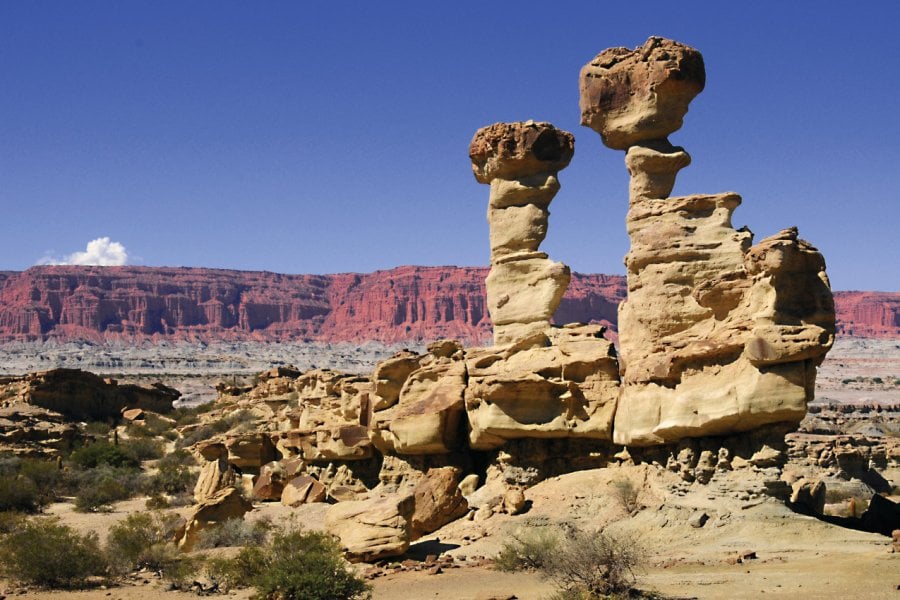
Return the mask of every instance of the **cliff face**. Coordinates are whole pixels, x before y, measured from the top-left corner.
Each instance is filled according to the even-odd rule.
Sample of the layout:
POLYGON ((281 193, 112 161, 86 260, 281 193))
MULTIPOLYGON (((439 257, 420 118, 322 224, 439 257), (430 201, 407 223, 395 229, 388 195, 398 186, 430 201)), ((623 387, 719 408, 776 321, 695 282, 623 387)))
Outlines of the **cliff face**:
MULTIPOLYGON (((449 337, 475 344, 490 341, 492 327, 486 308, 484 281, 489 269, 468 267, 402 267, 368 274, 302 275, 192 268, 42 266, 22 272, 0 272, 0 341, 103 339, 224 341, 248 340, 271 341, 294 340, 395 342, 449 337)), ((836 292, 835 296, 839 333, 867 337, 900 337, 900 292, 836 292)), ((625 296, 624 277, 613 275, 589 275, 575 273, 553 320, 559 323, 592 321, 615 325, 617 305, 625 296)))
POLYGON ((837 317, 837 334, 860 337, 883 338, 900 338, 900 292, 870 292, 848 291, 834 293, 835 306, 837 317))

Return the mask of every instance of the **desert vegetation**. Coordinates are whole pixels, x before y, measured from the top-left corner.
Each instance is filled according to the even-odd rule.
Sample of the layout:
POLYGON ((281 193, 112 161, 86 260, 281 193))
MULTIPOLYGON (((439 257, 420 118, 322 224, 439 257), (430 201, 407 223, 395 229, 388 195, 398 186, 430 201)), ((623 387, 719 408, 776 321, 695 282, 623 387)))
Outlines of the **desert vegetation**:
POLYGON ((495 565, 499 570, 512 571, 533 570, 552 582, 557 590, 554 600, 592 600, 604 598, 649 597, 634 589, 636 573, 644 560, 644 554, 636 540, 624 534, 613 534, 603 531, 588 531, 575 528, 563 529, 552 527, 530 527, 510 534, 495 559, 495 565))

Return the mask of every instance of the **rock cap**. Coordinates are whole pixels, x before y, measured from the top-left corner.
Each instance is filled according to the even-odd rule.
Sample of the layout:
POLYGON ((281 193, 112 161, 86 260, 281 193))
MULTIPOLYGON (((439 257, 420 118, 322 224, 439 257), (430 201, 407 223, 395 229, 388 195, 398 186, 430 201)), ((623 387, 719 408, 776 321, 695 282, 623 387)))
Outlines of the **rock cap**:
POLYGON ((530 120, 524 122, 498 123, 479 129, 474 136, 469 148, 469 154, 476 180, 481 183, 489 183, 495 179, 518 179, 542 173, 556 173, 568 165, 574 153, 574 137, 571 133, 558 129, 549 123, 530 120))
POLYGON ((580 76, 580 94, 581 124, 592 128, 602 136, 604 144, 611 148, 623 150, 639 142, 664 139, 680 128, 689 103, 705 87, 705 69, 702 55, 698 50, 675 41, 659 37, 650 37, 643 45, 632 50, 622 47, 611 48, 603 51, 582 68, 580 76))

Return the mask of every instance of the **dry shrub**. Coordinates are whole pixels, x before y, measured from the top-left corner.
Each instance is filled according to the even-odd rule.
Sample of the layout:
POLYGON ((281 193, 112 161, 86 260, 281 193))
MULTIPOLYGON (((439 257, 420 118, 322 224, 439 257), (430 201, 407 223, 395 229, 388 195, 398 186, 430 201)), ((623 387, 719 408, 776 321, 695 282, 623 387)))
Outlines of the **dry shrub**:
POLYGON ((524 528, 512 533, 502 546, 500 553, 494 558, 494 566, 499 570, 509 572, 524 570, 539 570, 547 564, 563 539, 562 533, 558 528, 537 526, 524 528))
POLYGON ((542 577, 553 582, 557 588, 556 600, 588 600, 632 595, 632 587, 636 580, 635 571, 643 561, 643 553, 638 543, 632 537, 622 534, 615 535, 602 531, 585 531, 574 529, 565 534, 553 528, 536 528, 513 535, 494 562, 502 570, 536 569, 542 577))
POLYGON ((640 508, 638 501, 640 490, 630 478, 624 477, 620 477, 611 481, 613 497, 628 515, 634 515, 640 508))

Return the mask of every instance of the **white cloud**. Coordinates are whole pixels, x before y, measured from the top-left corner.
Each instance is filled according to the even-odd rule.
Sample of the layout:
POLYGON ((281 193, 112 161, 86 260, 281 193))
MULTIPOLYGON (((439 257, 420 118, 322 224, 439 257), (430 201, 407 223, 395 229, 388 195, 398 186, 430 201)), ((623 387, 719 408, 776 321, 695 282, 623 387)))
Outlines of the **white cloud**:
POLYGON ((40 260, 37 264, 46 265, 86 265, 109 266, 120 266, 128 264, 128 254, 123 244, 111 241, 110 237, 102 237, 88 242, 85 251, 74 252, 62 258, 46 257, 40 260))

